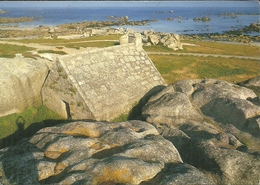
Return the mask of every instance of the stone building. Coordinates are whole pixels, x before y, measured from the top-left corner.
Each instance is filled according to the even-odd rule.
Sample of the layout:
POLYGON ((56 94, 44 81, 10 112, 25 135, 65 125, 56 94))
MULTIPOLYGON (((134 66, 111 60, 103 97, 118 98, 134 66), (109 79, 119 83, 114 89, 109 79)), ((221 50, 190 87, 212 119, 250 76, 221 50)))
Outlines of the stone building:
POLYGON ((133 43, 121 45, 105 48, 91 49, 78 53, 57 57, 55 64, 49 74, 42 91, 43 101, 46 106, 63 116, 68 118, 77 119, 104 120, 110 121, 123 113, 128 113, 131 109, 148 91, 157 86, 166 84, 154 65, 140 45, 133 43))

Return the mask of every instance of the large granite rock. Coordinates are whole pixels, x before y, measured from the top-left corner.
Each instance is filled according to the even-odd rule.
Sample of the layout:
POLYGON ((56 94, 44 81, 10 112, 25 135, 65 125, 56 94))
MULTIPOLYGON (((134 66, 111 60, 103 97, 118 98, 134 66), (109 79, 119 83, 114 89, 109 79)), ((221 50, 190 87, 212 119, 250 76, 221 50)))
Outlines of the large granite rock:
POLYGON ((218 184, 255 184, 259 183, 260 158, 260 118, 260 107, 251 100, 257 98, 256 94, 250 89, 226 82, 212 79, 213 80, 186 80, 177 82, 165 88, 150 99, 142 109, 142 114, 145 119, 156 127, 161 135, 172 142, 176 147, 180 153, 182 158, 185 162, 205 171, 206 174, 218 184))
POLYGON ((181 164, 182 160, 178 152, 172 143, 160 136, 155 128, 149 123, 138 121, 130 121, 119 123, 95 122, 72 122, 42 129, 29 139, 24 139, 15 146, 0 150, 0 184, 77 184, 114 184, 118 183, 125 184, 139 184, 144 181, 152 180, 157 174, 163 170, 166 164, 181 164))
POLYGON ((19 55, 14 58, 10 59, 6 58, 0 58, 0 90, 1 94, 0 99, 0 117, 8 115, 14 113, 19 113, 32 106, 37 106, 42 104, 41 94, 41 90, 44 82, 48 74, 48 68, 45 60, 41 59, 36 60, 34 59, 24 58, 19 55))
POLYGON ((183 49, 182 44, 180 41, 180 36, 177 34, 166 34, 158 32, 150 31, 143 31, 142 34, 142 40, 145 46, 156 45, 161 44, 165 46, 174 50, 181 50, 183 49))
POLYGON ((180 41, 180 36, 177 34, 166 34, 158 32, 144 30, 141 34, 130 30, 127 34, 123 35, 119 40, 120 45, 126 44, 129 43, 136 43, 136 45, 140 46, 145 45, 143 46, 148 46, 161 44, 165 46, 174 50, 181 50, 183 49, 182 44, 180 41))
POLYGON ((180 36, 177 34, 169 34, 167 35, 162 37, 160 41, 160 43, 161 43, 165 46, 174 50, 181 50, 183 49, 182 45, 180 41, 180 36))
POLYGON ((186 119, 202 121, 204 119, 203 118, 196 110, 192 105, 192 104, 189 99, 184 93, 179 92, 175 92, 173 93, 167 93, 159 97, 155 101, 154 98, 158 96, 156 96, 152 98, 151 99, 143 108, 143 116, 149 116, 148 120, 150 120, 152 116, 154 118, 152 119, 160 120, 160 122, 165 122, 164 119, 169 119, 167 118, 176 119, 186 119))
POLYGON ((212 80, 188 80, 180 81, 159 90, 140 100, 142 107, 142 115, 147 122, 137 120, 118 123, 98 122, 87 122, 81 121, 65 123, 52 127, 45 128, 37 132, 33 137, 24 139, 14 146, 0 150, 0 184, 6 185, 13 184, 78 184, 82 185, 111 184, 169 185, 174 184, 180 185, 189 184, 217 184, 221 185, 238 184, 254 185, 259 183, 260 159, 260 136, 259 132, 260 118, 259 106, 251 100, 259 97, 252 90, 228 82, 212 80))
POLYGON ((207 185, 214 185, 215 183, 207 178, 206 175, 194 167, 190 165, 183 163, 175 165, 169 165, 165 174, 160 180, 161 181, 155 184, 162 185, 181 185, 188 184, 207 185))
POLYGON ((148 37, 148 41, 153 45, 155 45, 159 44, 160 38, 156 35, 149 35, 148 37))

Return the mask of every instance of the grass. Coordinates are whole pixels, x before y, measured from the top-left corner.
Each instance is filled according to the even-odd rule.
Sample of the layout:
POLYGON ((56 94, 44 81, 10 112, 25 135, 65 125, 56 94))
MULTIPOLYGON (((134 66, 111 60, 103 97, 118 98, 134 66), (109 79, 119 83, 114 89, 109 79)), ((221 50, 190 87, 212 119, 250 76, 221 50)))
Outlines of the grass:
POLYGON ((256 46, 239 44, 231 44, 216 42, 196 41, 185 40, 180 42, 186 43, 185 42, 192 44, 194 44, 197 46, 190 46, 186 45, 182 47, 185 49, 177 51, 173 51, 173 50, 163 46, 164 45, 148 46, 144 47, 145 51, 150 52, 161 52, 190 53, 212 54, 227 55, 249 56, 255 57, 259 57, 260 55, 260 48, 256 46))
POLYGON ((57 120, 62 119, 58 114, 50 110, 44 106, 39 106, 41 107, 32 107, 19 114, 11 114, 0 118, 0 139, 2 139, 14 133, 23 131, 31 125, 35 123, 39 123, 45 120, 51 119, 55 119, 57 120))
MULTIPOLYGON (((208 54, 206 53, 212 54, 231 55, 246 56, 259 57, 260 53, 260 50, 258 46, 249 45, 237 44, 232 44, 216 42, 208 42, 202 41, 198 42, 194 41, 188 41, 188 43, 195 44, 198 46, 184 46, 184 52, 191 53, 203 53, 208 54)), ((181 41, 184 42, 186 41, 181 41)))
POLYGON ((118 116, 117 118, 113 119, 112 123, 113 122, 124 122, 128 120, 129 120, 129 115, 133 114, 133 111, 132 113, 134 106, 135 108, 138 104, 138 102, 135 102, 132 106, 131 110, 127 113, 124 113, 118 116))
POLYGON ((113 122, 118 122, 116 123, 123 122, 124 122, 128 120, 128 118, 129 114, 121 114, 120 116, 114 119, 113 118, 113 122))
POLYGON ((146 52, 177 52, 175 51, 174 50, 164 46, 161 44, 158 45, 144 46, 143 47, 146 52))
POLYGON ((55 45, 60 45, 69 44, 85 42, 92 41, 96 41, 113 40, 119 40, 119 38, 123 35, 98 35, 100 36, 95 36, 82 38, 72 39, 46 39, 42 38, 34 39, 25 39, 18 42, 25 43, 34 43, 38 44, 55 45))
POLYGON ((79 49, 81 47, 108 47, 116 45, 118 45, 118 43, 113 41, 101 41, 99 42, 88 42, 72 43, 68 43, 64 44, 64 46, 70 48, 74 48, 79 49))
POLYGON ((231 81, 229 82, 235 81, 239 82, 244 81, 250 78, 260 75, 260 62, 255 60, 230 58, 203 57, 186 56, 166 55, 149 55, 149 56, 162 76, 168 84, 174 83, 176 81, 185 79, 206 78, 214 78, 222 80, 231 81))
POLYGON ((23 53, 34 50, 34 48, 24 46, 20 46, 8 44, 0 44, 0 58, 14 58, 15 56, 15 54, 19 53, 23 53))
MULTIPOLYGON (((45 39, 41 38, 35 39, 28 39, 20 40, 19 42, 27 44, 32 43, 47 45, 56 46, 56 48, 64 48, 62 47, 74 48, 78 49, 81 47, 107 47, 117 45, 120 43, 117 41, 112 41, 115 40, 120 40, 118 39, 122 36, 120 35, 101 35, 99 36, 95 36, 83 38, 73 39, 45 39)), ((52 53, 54 52, 48 51, 48 53, 52 53)))

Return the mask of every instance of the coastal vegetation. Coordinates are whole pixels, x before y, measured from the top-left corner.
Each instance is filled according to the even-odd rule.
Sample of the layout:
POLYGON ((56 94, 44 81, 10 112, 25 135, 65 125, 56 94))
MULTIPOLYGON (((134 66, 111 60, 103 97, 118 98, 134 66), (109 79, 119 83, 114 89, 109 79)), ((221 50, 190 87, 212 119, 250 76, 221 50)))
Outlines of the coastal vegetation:
MULTIPOLYGON (((58 38, 58 39, 39 38, 33 39, 25 39, 19 40, 19 42, 24 43, 31 43, 40 44, 56 46, 59 45, 63 45, 76 43, 80 43, 92 41, 104 41, 109 40, 107 41, 115 40, 119 40, 119 38, 123 35, 97 35, 95 36, 87 37, 71 39, 58 38)), ((9 41, 17 42, 18 41, 14 40, 10 39, 9 41)))
POLYGON ((213 78, 233 82, 237 82, 244 81, 250 78, 260 75, 260 62, 256 60, 244 59, 231 58, 215 57, 184 56, 168 55, 148 55, 154 63, 157 69, 158 69, 162 76, 169 85, 179 80, 187 79, 204 78, 213 78))
POLYGON ((152 60, 159 71, 167 83, 170 84, 182 79, 199 78, 214 78, 227 81, 234 82, 244 81, 250 78, 260 75, 260 64, 259 60, 255 59, 240 59, 235 57, 241 56, 248 57, 258 57, 260 53, 259 47, 252 45, 234 44, 219 42, 186 40, 182 40, 183 43, 189 43, 189 45, 185 45, 182 50, 177 51, 173 51, 170 49, 161 45, 152 46, 143 48, 149 53, 150 52, 168 53, 168 55, 158 54, 150 54, 149 56, 152 60), (210 56, 188 55, 191 54, 212 54, 217 56, 210 56), (176 55, 176 53, 180 53, 183 55, 176 55), (224 56, 230 56, 228 58, 224 56), (169 55, 172 53, 173 55, 169 55))
POLYGON ((229 43, 221 42, 205 41, 185 40, 180 41, 183 43, 189 43, 189 45, 185 45, 182 50, 177 51, 173 51, 173 50, 163 46, 164 45, 155 45, 147 47, 144 47, 145 51, 150 52, 168 52, 177 53, 175 52, 184 53, 194 53, 209 54, 230 55, 247 56, 258 57, 260 53, 259 48, 258 46, 250 45, 245 45, 237 43, 229 43))
POLYGON ((0 42, 0 57, 5 58, 14 58, 17 53, 25 53, 29 51, 31 51, 36 48, 15 45, 9 44, 1 44, 0 42))

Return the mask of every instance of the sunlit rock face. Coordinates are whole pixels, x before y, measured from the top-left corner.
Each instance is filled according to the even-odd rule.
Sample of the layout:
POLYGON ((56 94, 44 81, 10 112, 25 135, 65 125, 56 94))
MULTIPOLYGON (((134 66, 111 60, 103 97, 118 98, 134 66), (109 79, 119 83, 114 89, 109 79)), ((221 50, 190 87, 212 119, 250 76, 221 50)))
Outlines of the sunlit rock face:
POLYGON ((24 58, 18 54, 15 58, 0 58, 0 90, 1 94, 0 99, 0 117, 8 115, 14 113, 19 113, 32 106, 37 106, 42 103, 41 92, 42 86, 47 76, 48 72, 48 68, 46 64, 45 60, 41 59, 36 60, 28 58, 24 58))
MULTIPOLYGON (((211 79, 206 80, 185 80, 177 82, 165 88, 160 92, 151 97, 149 101, 142 107, 142 114, 146 121, 152 123, 158 130, 161 135, 171 141, 177 148, 184 162, 194 165, 194 166, 207 171, 207 175, 212 177, 217 184, 257 184, 259 180, 258 172, 260 169, 260 132, 259 128, 260 112, 260 108, 257 99, 257 95, 250 89, 232 83, 211 79)), ((257 85, 257 78, 247 82, 257 85)))
POLYGON ((54 183, 67 184, 79 183, 86 184, 115 183, 123 183, 138 184, 144 181, 149 181, 159 173, 164 168, 165 164, 181 164, 182 160, 178 152, 172 143, 159 135, 157 130, 149 123, 138 121, 131 121, 119 123, 95 122, 73 122, 45 128, 37 132, 34 136, 29 139, 24 139, 15 146, 1 150, 0 163, 0 171, 1 177, 0 182, 4 184, 36 184, 43 183, 50 184, 54 183))

